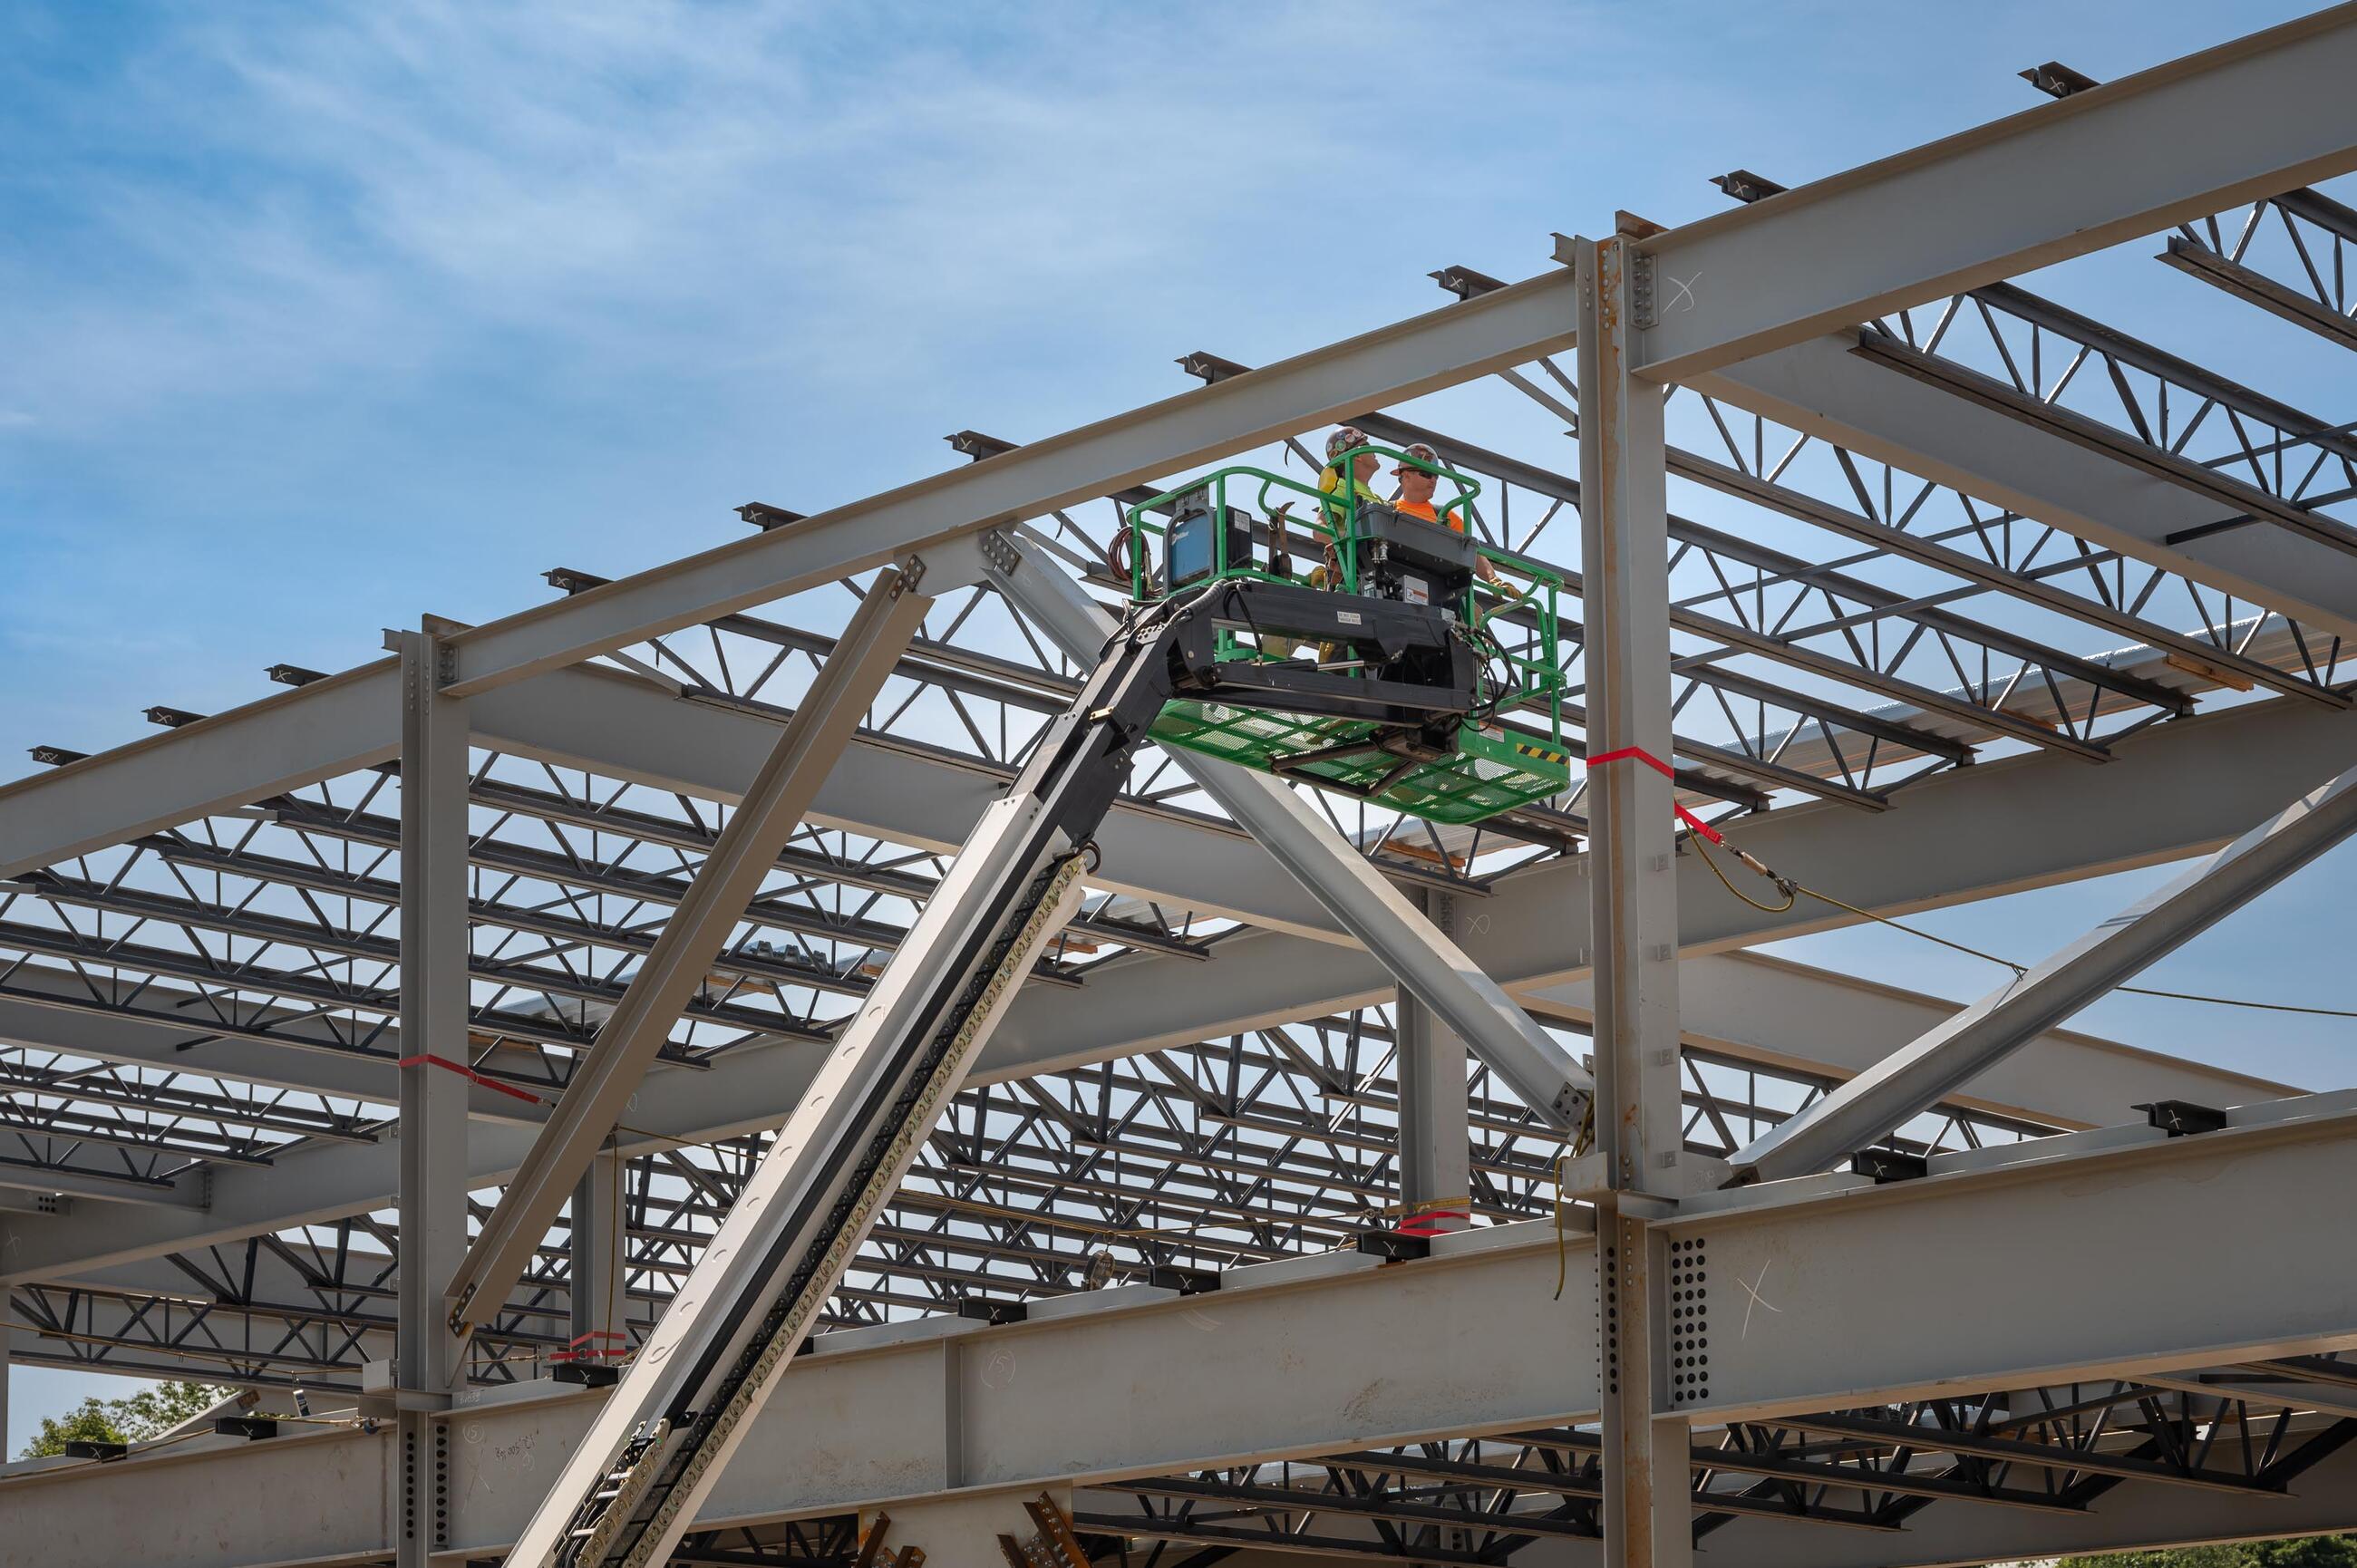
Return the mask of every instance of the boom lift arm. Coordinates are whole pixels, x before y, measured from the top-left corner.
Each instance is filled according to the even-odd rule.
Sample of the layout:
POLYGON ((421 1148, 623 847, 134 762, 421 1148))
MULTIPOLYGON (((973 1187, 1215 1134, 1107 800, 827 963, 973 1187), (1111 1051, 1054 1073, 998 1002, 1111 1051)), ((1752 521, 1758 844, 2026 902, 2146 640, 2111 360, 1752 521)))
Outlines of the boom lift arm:
POLYGON ((1174 698, 1358 718, 1405 736, 1455 724, 1478 700, 1473 665, 1443 609, 1314 591, 1288 583, 1222 581, 1135 609, 1070 709, 1049 727, 1006 795, 991 805, 653 1333, 638 1353, 510 1556, 511 1568, 642 1568, 665 1562, 759 1408, 807 1337, 867 1230, 1044 945, 1076 908, 1092 836, 1116 797, 1136 746, 1174 698), (1214 628, 1239 624, 1349 648, 1360 672, 1254 667, 1216 658, 1214 628))

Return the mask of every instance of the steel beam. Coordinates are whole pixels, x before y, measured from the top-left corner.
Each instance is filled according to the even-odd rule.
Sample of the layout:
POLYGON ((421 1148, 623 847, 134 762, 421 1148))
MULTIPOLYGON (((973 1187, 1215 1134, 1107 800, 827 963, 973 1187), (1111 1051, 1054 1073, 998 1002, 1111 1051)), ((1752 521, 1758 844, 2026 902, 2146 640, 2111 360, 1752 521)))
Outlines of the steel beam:
POLYGON ((1693 1561, 1684 1423, 1668 1412, 1673 1364, 1684 1367, 1684 1343, 1673 1343, 1666 1306, 1666 1257, 1647 1233, 1644 1197, 1675 1198, 1682 1190, 1683 1127, 1676 985, 1678 921, 1669 685, 1668 544, 1662 390, 1635 377, 1641 309, 1633 242, 1621 235, 1577 242, 1582 599, 1586 626, 1587 877, 1594 950, 1596 1098, 1593 1138, 1604 1190, 1596 1201, 1601 1340, 1604 1561, 1611 1568, 1670 1568, 1693 1561))
MULTIPOLYGON (((1112 1482, 1595 1420, 1595 1332, 1592 1240, 1573 1234, 1559 1301, 1555 1240, 1544 1220, 1436 1239, 1430 1259, 1395 1266, 1341 1251, 1230 1271, 1217 1294, 1186 1297, 1138 1285, 1036 1304, 1028 1322, 1001 1328, 945 1317, 823 1335, 786 1377, 792 1406, 762 1414, 698 1520, 703 1527, 822 1515, 970 1488, 1112 1482), (1434 1321, 1480 1325, 1480 1332, 1431 1336, 1434 1321)), ((2357 1126, 2342 1095, 2250 1109, 2226 1132, 2105 1150, 2081 1140, 2015 1165, 1770 1204, 1765 1188, 1717 1196, 1728 1208, 1678 1216, 1662 1229, 1706 1247, 1713 1345, 1711 1391, 1687 1408, 1700 1421, 1773 1420, 1915 1397, 2111 1380, 2335 1348, 2357 1338, 2344 1305, 2357 1292, 2357 1255, 2336 1247, 2283 1248, 2279 1229, 2248 1222, 2262 1208, 2329 1235, 2357 1165, 2357 1126), (2024 1280, 2069 1275, 2074 1289, 2038 1293, 2037 1311, 1995 1312, 1957 1281, 1994 1259, 2024 1280), (1876 1311, 1857 1310, 1859 1278, 1874 1280, 1876 1311)), ((353 1553, 382 1545, 385 1438, 333 1429, 206 1454, 0 1478, 16 1540, 79 1541, 92 1558, 173 1568, 220 1568, 217 1536, 185 1524, 237 1507, 239 1561, 310 1562, 331 1540, 353 1553), (279 1499, 260 1514, 242 1503, 254 1494, 279 1499)), ((1882 1538, 1765 1521, 1712 1537, 1715 1556, 1734 1541, 1798 1565, 1801 1546, 1857 1563, 1973 1561, 1958 1541, 2067 1542, 2197 1539, 2232 1520, 2240 1535, 2357 1522, 2347 1449, 2282 1496, 2128 1480, 2074 1517, 1943 1501, 1938 1527, 1882 1538), (2141 1534, 2152 1508, 2177 1523, 2180 1535, 2141 1534)), ((455 1552, 496 1558, 544 1487, 548 1454, 568 1452, 600 1404, 595 1393, 550 1399, 545 1388, 468 1407, 452 1448, 455 1552)))
POLYGON ((2357 639, 2357 559, 2275 527, 2213 528, 2230 510, 2165 478, 1881 365, 1853 351, 1859 340, 1853 335, 1817 338, 1692 379, 1690 387, 1841 447, 2006 508, 2075 537, 2288 616, 2313 631, 2357 639))
MULTIPOLYGON (((1927 1033, 1954 1016, 1961 1004, 1749 951, 1684 957, 1678 976, 1681 1036, 1688 1047, 1778 1072, 1845 1079, 1868 1069, 1900 1042, 1927 1033)), ((2136 1102, 2176 1099, 2209 1105, 2230 1105, 2300 1094, 2297 1086, 2057 1027, 2044 1032, 2012 1058, 1989 1065, 1948 1098, 1947 1102, 1999 1116, 2066 1129, 2109 1125, 2127 1117, 2136 1102)), ((1530 993, 1527 1002, 1541 1013, 1583 1026, 1593 1019, 1592 984, 1579 980, 1530 993)))
MULTIPOLYGON (((1593 1358, 1529 1355, 1529 1346, 1593 1343, 1593 1303, 1576 1287, 1554 1300, 1555 1249, 1544 1224, 1481 1244, 1468 1237, 1437 1240, 1442 1257, 1402 1270, 1341 1251, 1233 1273, 1217 1296, 1187 1298, 1146 1286, 1114 1287, 1036 1306, 1029 1322, 1000 1330, 950 1317, 822 1336, 792 1369, 716 1485, 698 1523, 822 1514, 973 1487, 1056 1485, 1078 1455, 1085 1476, 1157 1476, 1225 1455, 1307 1455, 1387 1442, 1398 1433, 1553 1424, 1594 1414, 1593 1358), (1488 1331, 1448 1337, 1444 1356, 1428 1330, 1437 1312, 1475 1313, 1488 1331)), ((225 1568, 226 1562, 296 1562, 383 1544, 387 1442, 355 1430, 309 1430, 183 1462, 147 1460, 0 1479, 0 1499, 20 1541, 47 1541, 73 1511, 80 1560, 141 1563, 151 1568, 225 1568), (230 1555, 169 1512, 205 1517, 253 1495, 273 1498, 271 1509, 241 1509, 230 1555)), ((576 1448, 604 1397, 539 1386, 513 1403, 493 1392, 453 1421, 454 1550, 496 1559, 517 1538, 558 1456, 576 1448)), ((1573 1237, 1572 1266, 1583 1267, 1584 1238, 1573 1237)))
MULTIPOLYGON (((258 1444, 204 1438, 156 1455, 108 1465, 49 1461, 0 1477, 15 1537, 47 1562, 140 1563, 146 1568, 224 1568, 229 1562, 316 1565, 363 1563, 388 1551, 382 1504, 391 1494, 386 1440, 356 1433, 283 1429, 280 1437, 258 1444), (273 1499, 267 1509, 247 1506, 255 1496, 273 1499)), ((1902 1532, 1811 1529, 1797 1521, 1738 1519, 1711 1538, 1712 1554, 1767 1568, 1913 1568, 2357 1530, 2357 1447, 2342 1446, 2304 1473, 2289 1497, 2251 1497, 2162 1485, 2122 1482, 2072 1515, 1945 1504, 1902 1532)), ((531 1478, 523 1456, 538 1458, 578 1423, 586 1399, 550 1400, 544 1387, 533 1402, 494 1405, 474 1416, 475 1442, 458 1444, 468 1485, 461 1515, 492 1525, 513 1506, 493 1487, 531 1478)), ((1595 1568, 1596 1542, 1535 1541, 1513 1552, 1513 1568, 1595 1568)), ((1256 1541, 1232 1548, 1222 1560, 1232 1568, 1320 1568, 1346 1559, 1257 1548, 1256 1541)), ((1082 1510, 1111 1513, 1109 1495, 1082 1497, 1082 1510)), ((1380 1551, 1381 1540, 1369 1534, 1351 1546, 1380 1551)))
POLYGON ((2308 541, 2349 554, 2357 554, 2357 529, 2318 509, 2275 494, 2226 470, 2202 463, 1960 363, 1924 351, 1888 333, 1871 330, 1860 334, 1857 353, 1891 370, 2156 477, 2210 503, 2219 522, 2240 526, 2244 520, 2272 525, 2308 541))
MULTIPOLYGON (((1916 562, 1977 585, 2129 637, 2154 650, 2154 660, 2173 652, 2198 668, 2205 666, 2277 692, 2338 705, 2349 705, 2349 697, 2257 658, 2238 646, 2223 646, 2131 613, 2120 603, 2068 590, 2049 580, 2050 572, 2026 573, 1993 564, 1986 558, 1697 455, 1672 449, 1671 472, 1897 557, 1916 562)), ((2157 671, 2135 670, 2132 681, 2147 688, 2159 685, 2153 673, 2180 676, 2186 671, 2163 665, 2157 671)))
MULTIPOLYGON (((96 1201, 140 1204, 187 1209, 203 1208, 200 1189, 193 1184, 185 1186, 167 1178, 144 1178, 128 1173, 0 1162, 0 1188, 70 1199, 86 1198, 96 1201)), ((70 1132, 55 1134, 59 1143, 70 1144, 79 1142, 70 1132)))
MULTIPOLYGON (((699 1521, 834 1511, 966 1489, 1136 1477, 1388 1441, 1393 1434, 1496 1424, 1511 1412, 1593 1412, 1596 1363, 1582 1354, 1531 1358, 1529 1346, 1593 1344, 1593 1298, 1553 1296, 1555 1254, 1544 1225, 1530 1225, 1484 1249, 1471 1236, 1437 1239, 1430 1263, 1387 1271, 1361 1253, 1336 1253, 1231 1272, 1215 1296, 1185 1298, 1148 1286, 1116 1287, 1037 1305, 1026 1324, 995 1331, 958 1318, 824 1336, 797 1363, 721 1480, 699 1521), (1428 1354, 1436 1315, 1480 1301, 1485 1333, 1441 1356, 1428 1354), (1244 1369, 1256 1369, 1261 1387, 1243 1389, 1244 1369), (1043 1443, 1062 1452, 1043 1465, 1043 1443)), ((522 1521, 503 1483, 519 1473, 513 1464, 481 1466, 490 1509, 468 1523, 468 1546, 496 1549, 522 1521)), ((1572 1267, 1582 1268, 1585 1238, 1573 1238, 1572 1267)))
POLYGON ((2339 1348, 2357 1342, 2357 1323, 2347 1308, 2357 1254, 2341 1247, 2285 1245, 2285 1237, 2337 1235, 2342 1185, 2357 1168, 2357 1118, 2347 1092, 2230 1109, 2225 1130, 2176 1138, 2140 1125, 1933 1157, 1930 1177, 1876 1186, 1857 1177, 1828 1177, 1787 1205, 1769 1185, 1686 1202, 1663 1231, 1703 1253, 1710 1290, 1700 1317, 1712 1342, 1707 1382, 1683 1402, 1696 1422, 1756 1421, 1939 1397, 1961 1390, 2101 1381, 2339 1348), (2068 1280, 2070 1288, 2037 1292, 2035 1309, 1996 1311, 1959 1276, 1997 1260, 2013 1281, 2068 1280), (1858 1311, 1859 1281, 1871 1282, 1872 1312, 1858 1311), (2188 1235, 2203 1239, 2196 1253, 2182 1250, 2188 1235))
POLYGON ((454 694, 468 695, 723 614, 771 600, 971 534, 1183 471, 1210 459, 1328 421, 1364 403, 1403 401, 1569 346, 1568 279, 1552 273, 1469 303, 1445 308, 1287 360, 1244 376, 1127 413, 469 630, 454 639, 458 665, 454 694))
POLYGON ((468 1333, 501 1304, 619 1121, 685 1007, 819 793, 820 785, 920 625, 931 600, 897 570, 880 572, 832 656, 785 727, 599 1034, 596 1049, 576 1069, 537 1141, 447 1287, 452 1331, 468 1333))
MULTIPOLYGON (((1543 1118, 1559 1128, 1576 1128, 1595 1082, 1497 983, 1417 910, 1396 886, 1356 852, 1296 793, 1269 777, 1175 749, 1170 757, 1262 849, 1317 898, 1330 918, 1450 1028, 1543 1118)), ((1092 666, 1115 624, 1035 542, 1016 535, 996 535, 1004 545, 988 571, 992 584, 1077 662, 1092 666)))
MULTIPOLYGON (((191 992, 160 983, 141 986, 137 1006, 117 1010, 91 997, 85 977, 74 972, 26 966, 12 975, 0 1003, 0 1043, 103 1061, 393 1106, 398 1102, 398 1057, 379 1047, 364 1052, 321 1039, 306 1044, 297 1016, 279 1021, 285 1035, 266 1040, 210 1033, 204 1028, 203 999, 191 992)), ((537 1108, 495 1090, 469 1085, 469 1113, 480 1120, 537 1122, 537 1108)))
POLYGON ((2255 269, 2202 245, 2171 235, 2158 260, 2347 349, 2357 349, 2357 320, 2309 295, 2288 287, 2255 269))
POLYGON ((2340 105, 2341 84, 2357 72, 2357 12, 2342 5, 1666 232, 1644 242, 1653 271, 1635 358, 1646 378, 1676 382, 1945 294, 1969 290, 2357 166, 2357 134, 2340 105))
POLYGON ((401 718, 398 660, 385 660, 0 787, 0 877, 11 877, 151 832, 390 758, 398 749, 401 718))
POLYGON ((1884 1059, 1745 1148, 1733 1161, 1738 1181, 1765 1181, 1815 1174, 1877 1141, 1975 1076, 2197 936, 2357 832, 2357 771, 2352 769, 2305 794, 2169 884, 1884 1059))

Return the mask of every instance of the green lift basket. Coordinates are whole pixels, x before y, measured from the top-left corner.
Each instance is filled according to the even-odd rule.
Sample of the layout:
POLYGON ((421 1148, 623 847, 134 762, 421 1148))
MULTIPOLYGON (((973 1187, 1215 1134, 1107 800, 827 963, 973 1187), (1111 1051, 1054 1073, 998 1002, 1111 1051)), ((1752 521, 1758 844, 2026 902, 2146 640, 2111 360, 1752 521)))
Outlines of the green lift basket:
MULTIPOLYGON (((1563 671, 1557 633, 1559 575, 1513 553, 1480 546, 1477 554, 1498 575, 1493 583, 1477 578, 1451 609, 1482 654, 1492 699, 1485 712, 1460 721, 1450 751, 1437 757, 1410 755, 1366 720, 1297 714, 1194 699, 1172 700, 1149 731, 1155 739, 1285 778, 1302 779, 1436 822, 1466 825, 1561 793, 1569 787, 1569 754, 1562 739, 1563 671)), ((1174 590, 1229 577, 1286 582, 1351 595, 1374 591, 1365 511, 1385 505, 1357 480, 1337 480, 1370 452, 1434 474, 1456 491, 1435 508, 1459 531, 1480 486, 1468 478, 1389 447, 1367 445, 1339 456, 1318 488, 1250 466, 1221 468, 1127 509, 1125 536, 1133 599, 1148 603, 1174 590), (1248 492, 1258 515, 1229 501, 1232 488, 1240 499, 1248 492)), ((1218 633, 1218 659, 1265 661, 1325 657, 1318 646, 1223 628, 1218 633)))

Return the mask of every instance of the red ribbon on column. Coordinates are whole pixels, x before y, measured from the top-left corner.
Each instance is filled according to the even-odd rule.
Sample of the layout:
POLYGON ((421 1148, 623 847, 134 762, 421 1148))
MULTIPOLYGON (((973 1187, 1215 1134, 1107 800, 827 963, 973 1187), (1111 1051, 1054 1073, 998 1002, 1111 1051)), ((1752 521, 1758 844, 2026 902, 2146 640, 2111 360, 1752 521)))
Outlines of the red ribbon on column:
POLYGON ((437 1067, 455 1073, 477 1084, 531 1103, 547 1103, 542 1096, 483 1074, 464 1064, 436 1055, 422 1054, 399 1059, 397 1066, 403 1069, 422 1065, 437 1067))
MULTIPOLYGON (((1639 746, 1628 746, 1587 758, 1585 766, 1590 769, 1614 761, 1631 759, 1641 761, 1666 778, 1674 779, 1674 769, 1666 763, 1639 746)), ((1673 801, 1673 808, 1679 821, 1713 844, 1724 844, 1726 841, 1719 832, 1684 807, 1673 801)))

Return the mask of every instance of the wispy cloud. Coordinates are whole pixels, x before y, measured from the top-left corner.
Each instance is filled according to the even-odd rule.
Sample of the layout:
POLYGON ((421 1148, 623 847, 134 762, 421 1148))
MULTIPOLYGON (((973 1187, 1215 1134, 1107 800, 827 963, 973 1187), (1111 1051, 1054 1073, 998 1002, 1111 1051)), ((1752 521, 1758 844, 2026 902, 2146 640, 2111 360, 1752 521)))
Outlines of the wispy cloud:
MULTIPOLYGON (((203 18, 149 38, 122 63, 104 124, 144 128, 128 150, 85 120, 85 157, 59 165, 43 197, 66 204, 105 264, 79 277, 52 274, 12 327, 42 366, 38 401, 0 370, 0 387, 67 435, 198 398, 331 389, 339 395, 527 351, 558 375, 906 375, 937 343, 1041 330, 1111 278, 1167 299, 1254 250, 1288 260, 1360 242, 1398 209, 1383 193, 1387 143, 1445 164, 1412 108, 1376 114, 1363 87, 1449 35, 1407 13, 1376 31, 1336 26, 1343 12, 1212 8, 1168 16, 1075 8, 942 35, 938 13, 846 7, 475 6, 435 2, 293 13, 270 29, 203 18)), ((1501 63, 1458 41, 1454 51, 1489 77, 1501 63)))

